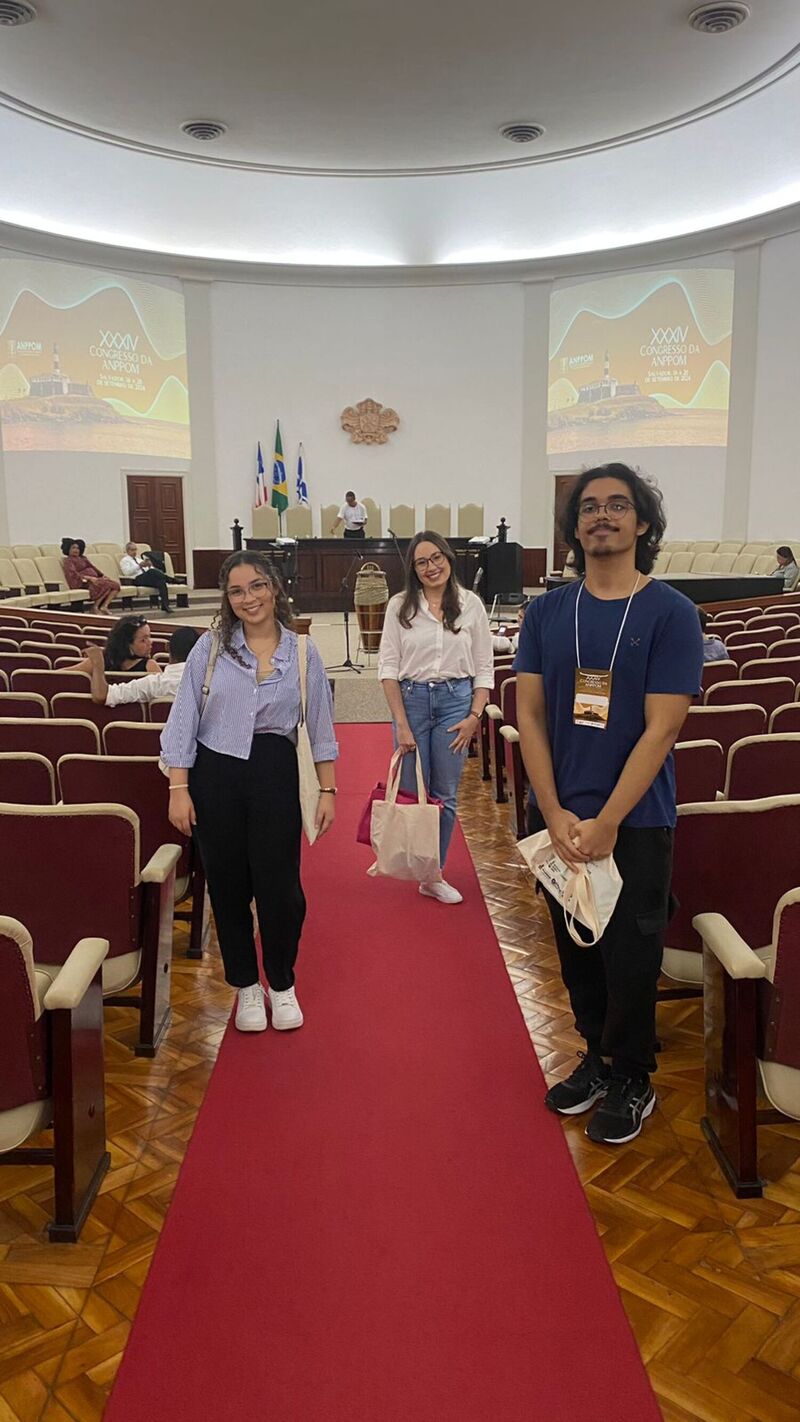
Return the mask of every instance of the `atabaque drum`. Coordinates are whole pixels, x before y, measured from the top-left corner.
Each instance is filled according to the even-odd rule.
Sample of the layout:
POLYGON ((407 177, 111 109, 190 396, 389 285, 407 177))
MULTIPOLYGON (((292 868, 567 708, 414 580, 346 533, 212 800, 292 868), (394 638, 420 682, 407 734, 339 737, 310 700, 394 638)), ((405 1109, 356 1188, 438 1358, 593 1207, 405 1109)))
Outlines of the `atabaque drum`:
POLYGON ((365 653, 378 653, 389 596, 388 584, 385 573, 375 562, 364 562, 356 575, 354 593, 354 604, 358 622, 362 648, 365 653))

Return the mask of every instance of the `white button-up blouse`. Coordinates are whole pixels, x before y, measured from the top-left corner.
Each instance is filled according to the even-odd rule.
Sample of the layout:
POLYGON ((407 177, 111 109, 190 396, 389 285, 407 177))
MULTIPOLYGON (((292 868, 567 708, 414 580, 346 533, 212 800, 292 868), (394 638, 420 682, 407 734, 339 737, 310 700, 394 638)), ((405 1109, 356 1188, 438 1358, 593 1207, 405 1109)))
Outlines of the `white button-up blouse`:
POLYGON ((494 684, 492 639, 486 609, 480 598, 470 590, 460 589, 461 609, 457 622, 458 633, 448 631, 432 613, 424 596, 420 596, 418 612, 407 629, 401 626, 398 615, 403 595, 396 594, 388 603, 379 652, 378 677, 383 680, 430 682, 472 678, 475 687, 491 690, 494 684))

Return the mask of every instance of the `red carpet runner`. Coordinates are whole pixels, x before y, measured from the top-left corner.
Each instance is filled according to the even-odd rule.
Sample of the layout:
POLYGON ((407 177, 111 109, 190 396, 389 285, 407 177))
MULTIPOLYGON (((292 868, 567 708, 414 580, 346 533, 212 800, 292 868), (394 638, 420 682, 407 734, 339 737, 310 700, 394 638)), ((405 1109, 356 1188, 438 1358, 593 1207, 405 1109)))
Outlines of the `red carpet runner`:
POLYGON ((556 1119, 544 1110, 541 1076, 460 831, 456 833, 447 875, 466 894, 463 905, 449 908, 419 897, 415 886, 366 878, 370 850, 354 843, 357 815, 388 760, 388 727, 342 726, 337 824, 329 839, 304 855, 309 914, 299 961, 298 988, 307 1023, 298 1033, 243 1036, 229 1028, 195 1130, 106 1416, 106 1422, 657 1422, 660 1417, 556 1119))

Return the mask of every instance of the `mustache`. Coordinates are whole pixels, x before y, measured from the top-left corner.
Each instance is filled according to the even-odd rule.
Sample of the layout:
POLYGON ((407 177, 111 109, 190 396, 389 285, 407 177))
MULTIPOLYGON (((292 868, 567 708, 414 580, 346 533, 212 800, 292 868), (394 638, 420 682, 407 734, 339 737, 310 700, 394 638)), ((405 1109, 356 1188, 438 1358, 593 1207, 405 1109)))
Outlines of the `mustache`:
POLYGON ((607 522, 600 522, 602 523, 595 524, 589 532, 593 533, 601 530, 614 531, 617 525, 607 522))

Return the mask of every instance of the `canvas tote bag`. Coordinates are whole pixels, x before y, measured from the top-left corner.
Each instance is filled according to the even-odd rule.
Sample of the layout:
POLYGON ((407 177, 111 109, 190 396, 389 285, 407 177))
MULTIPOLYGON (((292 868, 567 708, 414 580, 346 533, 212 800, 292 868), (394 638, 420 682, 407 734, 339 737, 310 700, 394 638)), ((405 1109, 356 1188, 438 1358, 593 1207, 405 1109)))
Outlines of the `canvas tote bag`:
POLYGON ((599 941, 614 911, 622 886, 622 880, 612 855, 580 865, 575 869, 570 868, 552 848, 548 831, 545 829, 518 842, 517 848, 534 875, 543 886, 563 907, 567 928, 573 940, 581 946, 592 946, 599 941), (589 931, 590 938, 580 934, 575 926, 576 921, 589 931))
POLYGON ((303 829, 309 844, 313 845, 317 837, 316 817, 319 804, 320 787, 306 723, 307 699, 307 636, 298 634, 297 641, 301 702, 300 721, 297 728, 297 754, 299 778, 299 792, 303 829))
POLYGON ((402 755, 397 749, 390 760, 385 799, 373 801, 371 809, 371 842, 377 860, 366 872, 373 876, 379 875, 424 883, 440 882, 439 840, 440 808, 428 802, 418 753, 414 753, 418 803, 397 803, 402 755))

